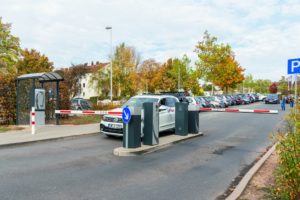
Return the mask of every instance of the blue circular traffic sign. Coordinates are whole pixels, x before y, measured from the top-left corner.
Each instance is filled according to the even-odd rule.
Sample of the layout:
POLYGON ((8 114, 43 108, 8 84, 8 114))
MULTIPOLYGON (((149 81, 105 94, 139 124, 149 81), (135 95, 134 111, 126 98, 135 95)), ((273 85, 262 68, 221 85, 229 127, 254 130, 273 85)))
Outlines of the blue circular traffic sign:
POLYGON ((129 108, 128 107, 124 107, 122 111, 122 118, 124 123, 129 123, 129 122, 131 118, 131 113, 129 108))

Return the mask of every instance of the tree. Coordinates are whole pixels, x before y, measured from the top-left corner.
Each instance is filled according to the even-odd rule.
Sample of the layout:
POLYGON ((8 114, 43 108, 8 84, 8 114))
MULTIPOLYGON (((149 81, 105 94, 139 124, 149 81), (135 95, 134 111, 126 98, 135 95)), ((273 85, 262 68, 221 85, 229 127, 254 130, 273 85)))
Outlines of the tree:
POLYGON ((154 77, 159 73, 159 70, 161 66, 160 63, 157 62, 153 59, 147 59, 149 60, 145 60, 139 67, 139 71, 141 82, 142 84, 141 89, 146 92, 154 93, 156 88, 155 88, 156 86, 154 77))
POLYGON ((244 70, 235 59, 232 51, 230 45, 226 44, 217 44, 217 38, 212 36, 205 30, 203 41, 199 42, 196 46, 195 52, 198 54, 198 59, 196 62, 196 68, 198 72, 199 77, 203 77, 207 81, 211 82, 216 85, 226 90, 226 94, 229 88, 234 88, 240 83, 244 80, 244 73, 243 75, 244 70))
MULTIPOLYGON (((74 97, 80 93, 80 89, 79 81, 87 72, 87 64, 81 64, 77 65, 71 64, 73 65, 69 68, 65 68, 55 71, 58 73, 63 77, 64 77, 64 81, 61 82, 61 84, 65 84, 67 89, 68 88, 70 93, 70 97, 74 97)), ((65 86, 61 86, 64 87, 65 87, 65 86)))
POLYGON ((19 38, 16 37, 12 35, 10 30, 11 28, 11 24, 5 23, 2 22, 2 18, 0 16, 0 73, 16 73, 16 70, 15 65, 19 59, 20 53, 21 51, 19 42, 19 38))
POLYGON ((181 59, 177 58, 173 59, 173 64, 170 74, 175 83, 177 82, 177 86, 178 90, 182 89, 187 90, 189 90, 191 86, 189 83, 190 73, 190 65, 191 61, 185 54, 181 59))
POLYGON ((207 81, 214 83, 215 76, 214 71, 215 73, 215 68, 225 60, 232 55, 231 47, 227 44, 226 45, 222 44, 216 44, 217 38, 209 34, 207 30, 204 33, 203 40, 196 45, 195 52, 197 53, 198 59, 195 64, 200 77, 202 77, 207 81))
POLYGON ((229 88, 234 88, 240 83, 244 80, 244 73, 243 75, 244 70, 234 58, 235 57, 229 56, 231 57, 227 57, 227 59, 217 65, 213 71, 214 71, 214 76, 213 80, 214 84, 222 88, 227 94, 229 88))
POLYGON ((253 89, 255 85, 255 81, 252 74, 250 74, 246 76, 244 81, 243 84, 244 89, 243 87, 244 92, 246 92, 246 88, 248 93, 253 92, 253 89))
POLYGON ((0 124, 6 124, 6 125, 10 124, 14 124, 14 123, 16 119, 16 94, 15 79, 15 75, 13 74, 6 74, 8 73, 2 74, 0 73, 0 119, 0 124))
POLYGON ((272 93, 277 93, 278 88, 277 90, 277 84, 273 82, 269 87, 269 92, 272 93))
POLYGON ((169 58, 166 62, 162 64, 157 72, 153 78, 153 82, 154 80, 156 90, 161 91, 176 91, 177 89, 176 79, 178 79, 172 76, 173 60, 173 59, 169 58))
POLYGON ((112 59, 113 63, 113 88, 114 96, 132 96, 137 93, 135 92, 137 91, 139 86, 138 81, 138 73, 137 75, 138 66, 140 62, 140 58, 139 56, 133 47, 126 46, 125 43, 123 43, 116 47, 115 52, 112 59))
POLYGON ((26 49, 22 51, 22 59, 17 62, 16 67, 19 75, 30 73, 49 72, 50 72, 54 69, 53 64, 53 62, 50 62, 47 56, 43 55, 42 55, 37 51, 35 49, 31 49, 31 50, 26 49))
MULTIPOLYGON (((106 97, 110 96, 109 95, 110 89, 110 75, 108 70, 104 67, 99 66, 99 69, 94 73, 92 73, 90 81, 91 84, 95 83, 95 86, 99 94, 101 94, 106 97)), ((95 65, 99 65, 99 62, 98 64, 95 65)))
POLYGON ((248 74, 242 84, 239 85, 240 91, 247 92, 265 93, 269 93, 269 87, 271 84, 272 83, 271 80, 265 79, 257 79, 257 80, 253 78, 253 75, 249 74, 248 74))
POLYGON ((289 91, 288 90, 288 82, 285 78, 285 76, 282 76, 278 83, 278 89, 280 93, 284 95, 288 95, 289 91))

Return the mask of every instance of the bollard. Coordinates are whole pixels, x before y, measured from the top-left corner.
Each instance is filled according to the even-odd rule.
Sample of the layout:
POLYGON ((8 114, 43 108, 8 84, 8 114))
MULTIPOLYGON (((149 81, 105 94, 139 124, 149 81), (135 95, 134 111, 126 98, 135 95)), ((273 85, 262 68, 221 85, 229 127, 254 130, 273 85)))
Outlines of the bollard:
POLYGON ((143 144, 146 145, 157 145, 159 142, 159 110, 158 103, 154 102, 146 102, 144 103, 143 104, 142 120, 143 124, 142 130, 143 136, 143 144))
MULTIPOLYGON (((125 123, 123 117, 123 147, 126 148, 136 148, 141 147, 141 108, 133 107, 129 107, 130 113, 125 114, 127 115, 131 115, 131 118, 128 123, 125 123)), ((123 111, 124 113, 124 108, 123 111)))
POLYGON ((175 134, 177 135, 186 136, 188 133, 188 103, 184 102, 179 102, 175 103, 175 134))
POLYGON ((35 107, 32 107, 31 116, 31 123, 32 135, 36 134, 35 133, 35 107))
POLYGON ((189 133, 198 134, 199 132, 199 109, 198 105, 189 104, 188 109, 188 131, 189 133))

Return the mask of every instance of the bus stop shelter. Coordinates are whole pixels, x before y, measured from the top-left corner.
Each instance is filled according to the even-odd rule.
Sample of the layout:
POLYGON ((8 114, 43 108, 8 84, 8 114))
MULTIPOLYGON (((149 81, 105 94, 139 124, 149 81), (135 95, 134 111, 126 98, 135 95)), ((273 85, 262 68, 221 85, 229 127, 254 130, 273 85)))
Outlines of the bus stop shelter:
MULTIPOLYGON (((37 73, 25 74, 18 77, 17 76, 16 83, 17 88, 16 103, 16 124, 18 125, 25 124, 29 124, 30 120, 30 112, 32 107, 35 107, 35 90, 39 88, 44 90, 45 84, 46 83, 55 83, 55 108, 59 111, 60 107, 59 82, 64 80, 62 76, 55 72, 44 72, 42 73, 37 73)), ((58 116, 56 116, 56 123, 58 124, 59 123, 58 116)))

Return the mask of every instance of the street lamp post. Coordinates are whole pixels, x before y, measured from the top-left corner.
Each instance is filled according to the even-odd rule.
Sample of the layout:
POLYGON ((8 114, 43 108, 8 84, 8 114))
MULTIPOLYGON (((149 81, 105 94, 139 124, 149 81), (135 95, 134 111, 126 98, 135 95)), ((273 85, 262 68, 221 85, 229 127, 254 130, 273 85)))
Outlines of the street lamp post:
POLYGON ((104 29, 109 30, 110 30, 110 58, 111 56, 110 61, 110 99, 112 103, 112 93, 113 95, 112 90, 112 27, 108 26, 104 29))

